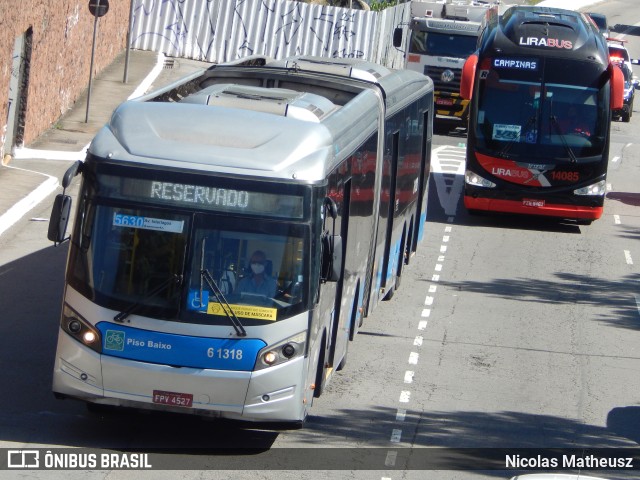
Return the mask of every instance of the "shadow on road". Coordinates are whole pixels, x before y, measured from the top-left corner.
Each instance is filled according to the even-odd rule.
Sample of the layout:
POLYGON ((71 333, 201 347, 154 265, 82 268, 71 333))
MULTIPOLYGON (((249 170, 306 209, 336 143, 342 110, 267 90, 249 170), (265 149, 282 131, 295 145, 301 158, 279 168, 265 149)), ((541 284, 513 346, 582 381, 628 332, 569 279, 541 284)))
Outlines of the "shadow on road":
POLYGON ((145 413, 134 411, 102 416, 88 413, 81 402, 70 400, 55 400, 51 391, 51 384, 60 313, 67 249, 66 245, 46 248, 0 267, 0 283, 2 320, 0 324, 0 419, 0 441, 81 447, 193 449, 240 448, 268 449, 277 437, 279 432, 248 429, 243 425, 177 414, 145 413))

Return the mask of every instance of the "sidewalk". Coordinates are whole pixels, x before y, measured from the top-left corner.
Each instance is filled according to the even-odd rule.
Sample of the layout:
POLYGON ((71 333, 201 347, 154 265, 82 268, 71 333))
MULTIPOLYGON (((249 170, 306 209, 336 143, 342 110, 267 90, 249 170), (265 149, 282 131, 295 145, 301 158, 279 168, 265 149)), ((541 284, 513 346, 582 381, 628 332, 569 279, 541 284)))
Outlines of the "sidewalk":
POLYGON ((110 66, 92 81, 91 103, 87 123, 87 109, 86 92, 79 98, 74 107, 63 115, 56 124, 26 148, 17 149, 14 158, 6 165, 0 166, 0 235, 56 190, 60 190, 59 181, 68 167, 75 160, 84 159, 88 145, 99 129, 107 123, 114 109, 124 101, 173 82, 194 71, 205 68, 211 64, 192 60, 167 58, 154 52, 132 50, 129 57, 128 82, 124 84, 125 52, 121 53, 110 66))

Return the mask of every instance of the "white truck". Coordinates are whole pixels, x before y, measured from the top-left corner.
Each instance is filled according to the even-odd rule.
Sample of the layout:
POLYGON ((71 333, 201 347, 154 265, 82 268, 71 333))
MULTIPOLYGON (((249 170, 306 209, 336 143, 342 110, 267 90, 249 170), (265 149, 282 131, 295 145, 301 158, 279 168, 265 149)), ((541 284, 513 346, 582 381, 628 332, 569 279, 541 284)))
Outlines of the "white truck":
POLYGON ((404 47, 405 57, 405 68, 430 76, 434 83, 434 95, 436 123, 455 122, 466 128, 468 100, 461 99, 459 91, 462 68, 467 57, 476 50, 477 40, 483 28, 483 22, 493 14, 499 14, 502 10, 500 2, 460 1, 451 0, 436 2, 420 1, 412 0, 411 5, 411 19, 409 24, 395 29, 393 43, 396 48, 402 48, 404 35, 409 35, 404 47))

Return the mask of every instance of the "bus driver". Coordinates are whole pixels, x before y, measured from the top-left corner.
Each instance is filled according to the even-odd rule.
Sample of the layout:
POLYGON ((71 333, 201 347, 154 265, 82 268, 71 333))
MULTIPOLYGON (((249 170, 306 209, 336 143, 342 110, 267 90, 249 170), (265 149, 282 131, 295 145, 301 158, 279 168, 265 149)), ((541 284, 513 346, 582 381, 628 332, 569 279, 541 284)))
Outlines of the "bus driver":
POLYGON ((275 297, 277 287, 276 280, 271 277, 265 272, 266 259, 266 255, 262 250, 257 250, 251 255, 250 264, 251 274, 241 279, 234 292, 240 294, 245 293, 263 295, 269 298, 275 297))

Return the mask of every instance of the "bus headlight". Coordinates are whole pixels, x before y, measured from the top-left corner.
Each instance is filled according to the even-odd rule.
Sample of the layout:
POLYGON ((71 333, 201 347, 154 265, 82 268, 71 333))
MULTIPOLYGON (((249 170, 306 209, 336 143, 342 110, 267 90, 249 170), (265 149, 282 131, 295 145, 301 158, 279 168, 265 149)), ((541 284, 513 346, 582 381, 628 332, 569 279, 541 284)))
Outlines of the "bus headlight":
POLYGON ((470 185, 479 187, 490 188, 495 188, 496 184, 482 177, 471 171, 467 170, 465 173, 465 182, 470 185))
POLYGON ((574 190, 574 195, 591 196, 595 196, 604 195, 606 190, 606 183, 604 179, 594 184, 574 190))
POLYGON ((280 364, 301 356, 305 355, 306 337, 306 332, 303 332, 273 345, 266 347, 259 352, 255 367, 256 371, 280 364))
POLYGON ((100 332, 70 307, 65 302, 61 320, 61 328, 73 338, 89 348, 101 354, 101 337, 100 332))

